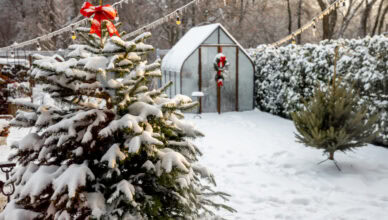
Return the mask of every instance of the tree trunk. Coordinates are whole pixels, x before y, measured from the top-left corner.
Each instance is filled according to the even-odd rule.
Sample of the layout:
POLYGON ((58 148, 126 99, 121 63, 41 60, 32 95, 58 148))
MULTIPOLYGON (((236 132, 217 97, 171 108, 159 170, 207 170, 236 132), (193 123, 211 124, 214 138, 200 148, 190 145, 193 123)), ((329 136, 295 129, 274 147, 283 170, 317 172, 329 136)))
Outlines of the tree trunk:
POLYGON ((353 6, 353 0, 350 0, 349 2, 348 11, 343 19, 339 33, 339 37, 343 37, 344 33, 347 29, 349 25, 352 20, 356 15, 357 11, 358 12, 362 5, 364 0, 358 3, 360 4, 353 6), (352 12, 352 8, 354 8, 354 9, 352 12))
POLYGON ((384 2, 384 0, 381 0, 380 4, 379 4, 377 16, 376 16, 374 24, 372 31, 372 34, 370 35, 374 36, 376 33, 380 19, 381 14, 384 2))
POLYGON ((193 6, 192 9, 192 26, 195 27, 196 25, 196 6, 193 6))
POLYGON ((383 27, 386 21, 386 20, 385 18, 388 13, 388 4, 385 8, 383 13, 382 14, 380 24, 378 30, 378 34, 381 34, 382 32, 383 27))
POLYGON ((329 154, 329 158, 327 159, 331 160, 334 160, 334 152, 330 152, 329 154))
POLYGON ((292 32, 292 13, 290 4, 290 0, 287 0, 287 4, 288 18, 288 31, 290 35, 292 32))
POLYGON ((245 12, 244 14, 244 0, 240 0, 240 12, 239 21, 239 25, 241 28, 241 24, 243 20, 245 12))
POLYGON ((361 25, 360 29, 361 31, 360 35, 363 37, 365 37, 368 33, 368 21, 370 14, 371 14, 373 5, 375 4, 377 0, 372 0, 371 2, 367 1, 365 1, 365 9, 362 15, 361 21, 361 25))
MULTIPOLYGON (((298 7, 298 27, 296 28, 300 29, 302 24, 301 23, 302 10, 303 0, 299 0, 298 7)), ((297 43, 300 44, 301 44, 302 36, 302 34, 299 34, 297 37, 297 43)))
MULTIPOLYGON (((323 17, 322 23, 323 33, 322 38, 323 40, 328 39, 332 39, 337 21, 337 11, 335 10, 330 13, 330 14, 323 17)), ((317 0, 320 7, 323 12, 328 6, 324 1, 325 0, 317 0)))

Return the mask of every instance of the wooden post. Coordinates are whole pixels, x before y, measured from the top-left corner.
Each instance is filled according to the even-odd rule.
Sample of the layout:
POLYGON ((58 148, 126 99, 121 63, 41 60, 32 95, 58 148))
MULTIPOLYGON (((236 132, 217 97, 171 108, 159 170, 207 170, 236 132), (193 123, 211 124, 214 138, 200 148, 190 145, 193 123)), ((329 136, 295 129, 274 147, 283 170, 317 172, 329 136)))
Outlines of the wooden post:
MULTIPOLYGON (((198 68, 199 78, 198 87, 200 92, 202 92, 202 50, 200 46, 199 49, 199 64, 198 68)), ((199 112, 201 115, 202 111, 202 97, 199 97, 199 112)))
MULTIPOLYGON (((219 114, 221 114, 221 87, 218 86, 218 82, 216 80, 217 94, 217 109, 219 114)), ((220 45, 221 41, 220 43, 220 28, 218 28, 217 31, 218 36, 217 37, 217 41, 218 45, 220 45)), ((222 48, 221 46, 218 46, 218 53, 222 53, 222 48)))
MULTIPOLYGON (((216 80, 217 94, 217 110, 220 115, 221 113, 221 87, 219 86, 218 85, 216 80)), ((222 47, 220 46, 218 46, 218 53, 222 53, 222 47)))
POLYGON ((237 45, 236 50, 236 111, 239 111, 239 48, 237 45))

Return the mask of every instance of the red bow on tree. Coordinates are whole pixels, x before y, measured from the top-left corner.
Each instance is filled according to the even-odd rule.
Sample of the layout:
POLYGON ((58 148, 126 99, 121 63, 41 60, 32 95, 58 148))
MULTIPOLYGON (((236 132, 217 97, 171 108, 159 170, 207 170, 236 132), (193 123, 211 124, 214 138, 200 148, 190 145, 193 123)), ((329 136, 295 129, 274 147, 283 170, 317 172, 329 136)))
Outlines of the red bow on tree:
POLYGON ((101 29, 102 21, 106 20, 107 29, 111 37, 115 34, 118 36, 120 36, 116 28, 112 22, 109 20, 113 20, 117 16, 117 12, 116 11, 111 5, 97 6, 97 7, 86 1, 80 11, 82 15, 87 16, 85 17, 90 17, 94 15, 90 32, 90 34, 96 33, 100 38, 101 36, 101 29))

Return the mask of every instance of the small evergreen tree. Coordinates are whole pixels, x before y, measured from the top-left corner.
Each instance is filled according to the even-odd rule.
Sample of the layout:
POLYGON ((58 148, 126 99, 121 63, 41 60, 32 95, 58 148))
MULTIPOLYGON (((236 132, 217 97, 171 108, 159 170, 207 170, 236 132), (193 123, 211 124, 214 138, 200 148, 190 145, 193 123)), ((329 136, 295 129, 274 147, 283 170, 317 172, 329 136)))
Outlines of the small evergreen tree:
POLYGON ((182 111, 192 108, 198 104, 186 96, 178 95, 170 99, 164 92, 172 82, 156 90, 149 90, 148 84, 154 77, 161 77, 159 60, 149 65, 143 57, 154 48, 144 43, 151 33, 144 33, 130 41, 116 36, 110 38, 104 25, 102 39, 96 35, 88 34, 89 28, 78 28, 83 43, 71 45, 65 57, 57 55, 50 57, 35 55, 31 75, 57 103, 40 105, 27 103, 23 106, 33 111, 19 111, 12 123, 13 126, 33 128, 31 133, 12 145, 17 151, 11 158, 17 160, 18 167, 9 181, 15 183, 16 190, 11 201, 0 215, 0 219, 117 219, 197 219, 212 212, 213 208, 224 208, 233 210, 225 205, 213 202, 210 198, 219 196, 225 199, 228 195, 214 191, 200 179, 205 178, 215 185, 213 177, 206 168, 196 163, 200 154, 199 149, 189 140, 203 135, 190 124, 184 121, 182 111))
POLYGON ((375 138, 377 134, 376 123, 378 119, 378 114, 368 115, 368 107, 367 103, 361 103, 360 98, 353 86, 348 88, 347 84, 341 84, 341 81, 337 82, 337 64, 339 52, 339 45, 335 47, 334 72, 332 80, 332 84, 326 91, 320 86, 317 87, 313 96, 310 101, 304 104, 304 109, 298 112, 290 114, 293 120, 296 128, 299 133, 295 135, 299 142, 307 146, 314 147, 318 149, 323 149, 325 153, 329 154, 328 160, 334 161, 334 155, 335 151, 346 151, 358 147, 364 146, 375 138))
POLYGON ((363 146, 375 138, 376 134, 376 128, 375 124, 378 119, 377 115, 368 116, 368 105, 365 103, 360 103, 358 93, 351 87, 347 88, 346 84, 336 86, 335 84, 326 90, 319 86, 316 90, 310 101, 305 103, 303 110, 292 113, 292 118, 298 133, 296 136, 299 142, 311 147, 324 150, 324 152, 329 154, 328 159, 333 160, 335 151, 346 151, 354 148, 363 146))

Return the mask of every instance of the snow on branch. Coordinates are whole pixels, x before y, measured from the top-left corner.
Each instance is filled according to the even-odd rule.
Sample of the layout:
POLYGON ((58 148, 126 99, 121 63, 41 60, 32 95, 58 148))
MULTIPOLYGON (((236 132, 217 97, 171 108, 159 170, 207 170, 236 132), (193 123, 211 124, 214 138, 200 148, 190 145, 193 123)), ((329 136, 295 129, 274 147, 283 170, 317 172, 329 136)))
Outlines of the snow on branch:
POLYGON ((133 185, 126 180, 123 180, 117 184, 112 186, 112 189, 116 189, 109 199, 106 201, 109 203, 111 203, 118 198, 121 194, 124 195, 125 199, 128 201, 130 201, 133 206, 136 206, 136 202, 134 201, 135 189, 133 185))
POLYGON ((157 174, 160 176, 163 172, 170 173, 174 167, 185 173, 189 173, 190 164, 183 155, 169 148, 165 148, 158 151, 157 154, 160 160, 157 164, 156 169, 157 167, 157 174))
POLYGON ((126 158, 125 154, 121 152, 119 145, 120 144, 114 144, 114 145, 109 148, 109 149, 104 155, 101 159, 101 162, 108 162, 108 167, 113 169, 114 168, 115 168, 117 164, 116 160, 119 159, 119 160, 123 160, 126 158))
POLYGON ((87 179, 88 180, 94 180, 95 178, 94 174, 92 172, 87 165, 88 164, 83 163, 85 164, 73 164, 68 167, 58 178, 53 181, 53 184, 54 192, 51 198, 52 199, 58 199, 56 198, 67 190, 69 198, 74 198, 76 195, 77 190, 82 187, 86 186, 87 179))

